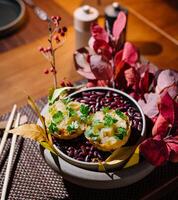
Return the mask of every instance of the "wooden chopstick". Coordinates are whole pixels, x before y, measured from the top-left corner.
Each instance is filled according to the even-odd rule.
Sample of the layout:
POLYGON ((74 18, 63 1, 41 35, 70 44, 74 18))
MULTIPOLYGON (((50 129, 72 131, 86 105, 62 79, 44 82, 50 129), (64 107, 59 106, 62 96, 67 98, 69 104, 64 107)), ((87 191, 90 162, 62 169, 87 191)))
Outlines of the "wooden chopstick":
MULTIPOLYGON (((15 150, 15 146, 17 137, 17 135, 13 135, 12 140, 10 151, 8 159, 7 167, 6 169, 4 182, 2 190, 1 200, 5 200, 7 188, 9 180, 10 172, 12 163, 13 155, 15 150)), ((20 117, 20 113, 18 113, 17 116, 15 123, 15 128, 17 128, 19 123, 20 117)))
POLYGON ((4 132, 0 145, 0 156, 2 152, 6 141, 7 139, 9 129, 10 130, 14 117, 17 107, 16 103, 15 105, 14 105, 9 118, 4 132))

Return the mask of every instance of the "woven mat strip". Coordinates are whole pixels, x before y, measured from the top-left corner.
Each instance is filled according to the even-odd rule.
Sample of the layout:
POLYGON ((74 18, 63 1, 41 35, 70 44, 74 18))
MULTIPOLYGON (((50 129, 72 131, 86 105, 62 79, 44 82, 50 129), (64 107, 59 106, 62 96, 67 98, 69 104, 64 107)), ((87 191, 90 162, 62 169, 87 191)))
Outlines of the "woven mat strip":
MULTIPOLYGON (((130 186, 118 189, 106 190, 100 190, 88 189, 77 186, 70 183, 64 180, 60 175, 55 172, 46 164, 41 155, 38 146, 38 144, 28 139, 23 139, 19 136, 13 161, 13 169, 11 173, 10 181, 8 187, 7 199, 12 200, 41 200, 50 200, 73 199, 93 199, 100 200, 109 199, 130 200, 139 199, 143 197, 150 192, 173 178, 173 177, 178 176, 178 165, 169 163, 167 165, 160 167, 156 169, 148 176, 142 180, 130 186)), ((0 159, 0 195, 2 188, 9 150, 10 146, 11 139, 9 136, 6 146, 0 159)), ((25 106, 19 109, 20 112, 28 116, 28 122, 37 122, 37 115, 33 112, 29 106, 25 106)), ((38 108, 42 109, 47 102, 46 98, 43 98, 37 101, 38 108)), ((175 195, 169 195, 169 200, 178 199, 178 193, 175 189, 171 194, 175 195)), ((8 118, 9 113, 2 116, 1 115, 0 120, 4 120, 8 118)))

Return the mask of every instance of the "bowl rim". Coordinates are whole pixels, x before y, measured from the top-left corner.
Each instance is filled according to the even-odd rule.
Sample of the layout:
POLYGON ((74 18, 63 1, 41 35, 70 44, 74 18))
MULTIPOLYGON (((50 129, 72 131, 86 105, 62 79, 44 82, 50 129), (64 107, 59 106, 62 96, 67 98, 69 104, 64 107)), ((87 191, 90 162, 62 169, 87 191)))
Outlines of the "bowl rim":
MULTIPOLYGON (((108 87, 92 87, 88 88, 84 88, 70 94, 65 98, 69 98, 82 92, 94 90, 109 90, 120 94, 131 100, 137 107, 138 108, 140 113, 141 113, 142 121, 143 125, 142 126, 141 137, 145 137, 146 131, 146 121, 145 116, 143 112, 143 111, 140 106, 135 99, 134 100, 131 96, 124 92, 120 90, 108 87)), ((76 163, 81 166, 83 165, 93 167, 91 166, 95 167, 98 166, 98 162, 94 163, 90 162, 80 161, 70 157, 64 153, 54 144, 53 145, 56 151, 61 155, 58 156, 62 155, 61 157, 66 160, 68 160, 73 163, 73 162, 76 163)), ((118 165, 118 163, 114 164, 112 165, 118 165)), ((120 164, 124 162, 124 161, 120 163, 120 164)))
POLYGON ((18 13, 18 16, 13 20, 9 23, 1 27, 0 28, 0 36, 1 36, 7 31, 11 29, 15 29, 15 24, 16 26, 16 27, 20 25, 22 22, 25 15, 25 12, 26 10, 24 2, 19 0, 15 0, 14 4, 15 3, 18 4, 18 5, 20 9, 20 13, 18 13))

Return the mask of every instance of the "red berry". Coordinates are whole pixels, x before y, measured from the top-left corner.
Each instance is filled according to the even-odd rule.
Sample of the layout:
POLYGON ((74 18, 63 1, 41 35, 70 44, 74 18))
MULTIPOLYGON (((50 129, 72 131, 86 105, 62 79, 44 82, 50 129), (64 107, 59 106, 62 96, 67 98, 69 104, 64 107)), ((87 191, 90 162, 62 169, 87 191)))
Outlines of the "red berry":
POLYGON ((50 69, 50 73, 51 72, 55 74, 58 72, 54 69, 56 68, 51 67, 50 69))
POLYGON ((88 82, 86 85, 86 87, 94 87, 96 85, 92 82, 88 82))
POLYGON ((54 38, 55 41, 56 39, 56 42, 59 42, 60 40, 58 35, 55 35, 54 38))
POLYGON ((55 20, 56 18, 56 16, 51 16, 51 20, 55 20))
POLYGON ((54 68, 52 66, 50 69, 50 72, 53 72, 54 70, 54 68))
POLYGON ((44 74, 48 74, 49 72, 48 68, 47 70, 46 68, 44 71, 44 74))
POLYGON ((43 47, 39 47, 38 49, 41 53, 42 51, 43 53, 44 49, 43 47))
POLYGON ((63 32, 61 32, 61 36, 64 37, 65 35, 65 33, 63 32))
POLYGON ((51 52, 52 51, 51 47, 49 47, 45 50, 48 52, 51 52))
POLYGON ((67 32, 67 27, 64 26, 62 29, 64 33, 67 32))
POLYGON ((65 85, 65 81, 63 79, 60 84, 63 88, 64 87, 67 85, 65 85))
POLYGON ((43 52, 46 53, 48 52, 47 48, 43 48, 43 52))
POLYGON ((59 28, 58 31, 58 33, 61 33, 61 28, 59 28))

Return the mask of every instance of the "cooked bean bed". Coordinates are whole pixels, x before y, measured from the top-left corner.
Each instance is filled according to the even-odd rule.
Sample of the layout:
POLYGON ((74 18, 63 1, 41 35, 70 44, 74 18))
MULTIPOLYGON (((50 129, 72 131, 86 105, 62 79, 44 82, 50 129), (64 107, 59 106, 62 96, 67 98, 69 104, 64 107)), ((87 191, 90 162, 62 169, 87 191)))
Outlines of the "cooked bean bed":
MULTIPOLYGON (((135 144, 140 136, 140 135, 142 128, 142 118, 140 113, 137 107, 128 99, 120 94, 110 91, 105 90, 107 91, 100 90, 102 91, 88 91, 80 93, 80 96, 73 96, 72 100, 74 100, 89 105, 90 109, 90 111, 94 113, 99 110, 103 107, 109 107, 113 109, 118 109, 125 113, 129 118, 131 122, 131 128, 132 133, 126 145, 131 145, 135 144)), ((68 141, 54 139, 54 143, 57 145, 60 150, 64 152, 68 156, 80 161, 91 162, 98 162, 98 160, 103 161, 112 153, 108 152, 104 152, 97 149, 88 141, 86 139, 83 135, 75 139, 68 141)))

